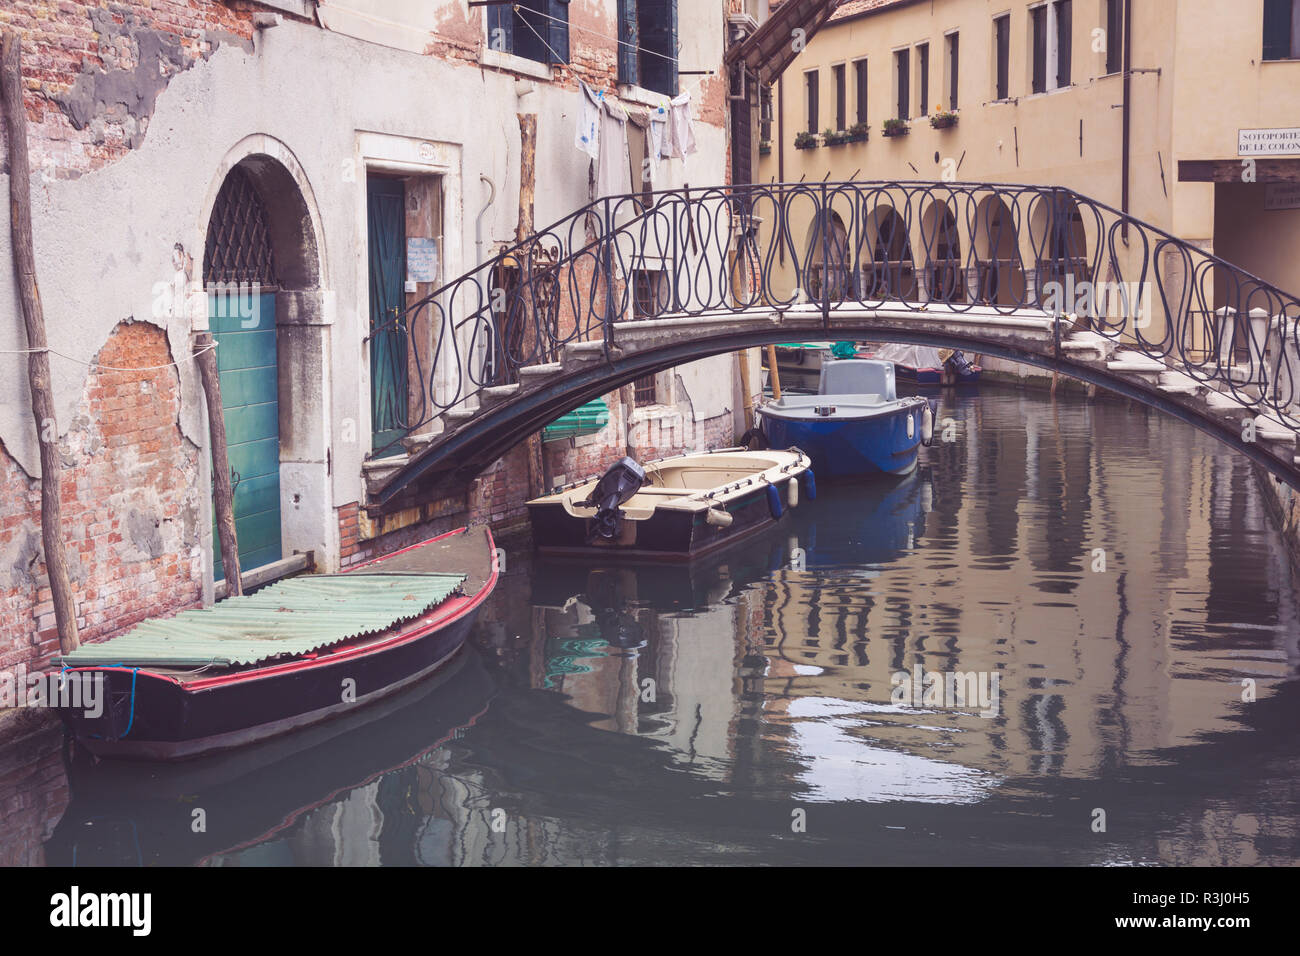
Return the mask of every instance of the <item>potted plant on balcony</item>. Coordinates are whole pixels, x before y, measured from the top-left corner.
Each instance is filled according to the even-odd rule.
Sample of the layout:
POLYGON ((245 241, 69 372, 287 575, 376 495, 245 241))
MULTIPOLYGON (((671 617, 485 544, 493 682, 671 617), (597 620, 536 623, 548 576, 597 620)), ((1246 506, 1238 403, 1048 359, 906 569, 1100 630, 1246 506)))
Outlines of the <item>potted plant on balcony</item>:
POLYGON ((864 122, 860 122, 850 127, 847 132, 847 142, 860 142, 868 140, 869 125, 864 122))
POLYGON ((770 141, 761 141, 759 144, 759 155, 765 156, 770 154, 771 152, 772 145, 770 141))
POLYGON ((829 146, 839 146, 848 142, 848 133, 842 130, 838 131, 827 128, 823 134, 823 140, 829 146))
POLYGON ((910 132, 910 128, 904 120, 897 118, 891 118, 884 121, 882 125, 882 135, 889 137, 903 136, 910 132))
POLYGON ((794 145, 796 149, 810 149, 817 148, 819 144, 818 137, 814 133, 807 131, 802 131, 796 134, 794 145))
POLYGON ((944 111, 941 106, 936 106, 935 112, 930 115, 930 125, 936 129, 945 129, 950 128, 956 125, 958 120, 958 114, 954 111, 944 111))

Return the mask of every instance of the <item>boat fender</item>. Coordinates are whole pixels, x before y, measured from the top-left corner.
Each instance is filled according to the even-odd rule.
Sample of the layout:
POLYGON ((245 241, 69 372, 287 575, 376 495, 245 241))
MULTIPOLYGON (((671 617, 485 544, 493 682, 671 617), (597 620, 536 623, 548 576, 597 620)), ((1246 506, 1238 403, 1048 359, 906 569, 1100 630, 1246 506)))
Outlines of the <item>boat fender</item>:
POLYGON ((805 486, 805 492, 808 500, 815 500, 817 496, 816 484, 813 470, 809 467, 801 476, 805 486))
POLYGON ((723 528, 730 527, 734 519, 733 515, 728 511, 720 506, 715 506, 706 511, 706 523, 712 526, 723 528))
POLYGON ((922 444, 928 447, 932 445, 934 433, 935 414, 930 403, 927 400, 925 409, 922 415, 921 437, 922 444))
POLYGON ((798 506, 799 502, 799 487, 797 479, 791 477, 787 484, 787 501, 790 508, 794 508, 798 506))
POLYGON ((916 427, 916 418, 909 412, 906 417, 906 435, 909 440, 913 439, 915 437, 916 427))
POLYGON ((779 519, 783 513, 783 507, 779 490, 775 484, 768 484, 766 491, 771 514, 774 519, 779 519))

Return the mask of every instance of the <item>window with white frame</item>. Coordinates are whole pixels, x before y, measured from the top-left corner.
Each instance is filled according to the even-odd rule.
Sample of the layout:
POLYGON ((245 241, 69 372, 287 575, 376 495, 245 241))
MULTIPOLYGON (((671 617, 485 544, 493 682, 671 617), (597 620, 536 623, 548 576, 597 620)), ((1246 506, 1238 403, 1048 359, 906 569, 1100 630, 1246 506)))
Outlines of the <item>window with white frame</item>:
POLYGON ((1030 8, 1031 88, 1032 93, 1042 93, 1071 85, 1071 57, 1072 17, 1071 0, 1052 0, 1030 8))

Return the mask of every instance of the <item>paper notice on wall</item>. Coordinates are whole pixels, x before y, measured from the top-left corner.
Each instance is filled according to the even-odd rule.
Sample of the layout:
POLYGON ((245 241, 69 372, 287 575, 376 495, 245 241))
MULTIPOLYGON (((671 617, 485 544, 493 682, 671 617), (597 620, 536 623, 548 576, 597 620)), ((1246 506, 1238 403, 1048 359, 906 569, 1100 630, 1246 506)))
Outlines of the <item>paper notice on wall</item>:
POLYGON ((1300 209, 1300 183, 1268 183, 1265 190, 1265 210, 1271 210, 1300 209))
POLYGON ((407 242, 407 279, 414 282, 429 283, 438 281, 439 267, 438 242, 436 238, 424 238, 408 237, 407 242))

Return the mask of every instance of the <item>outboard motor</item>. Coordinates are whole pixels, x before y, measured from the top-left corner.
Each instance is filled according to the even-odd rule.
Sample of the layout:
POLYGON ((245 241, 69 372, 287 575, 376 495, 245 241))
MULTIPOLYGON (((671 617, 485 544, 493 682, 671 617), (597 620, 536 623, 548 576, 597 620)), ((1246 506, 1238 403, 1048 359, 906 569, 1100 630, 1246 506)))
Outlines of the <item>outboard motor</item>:
POLYGON ((609 540, 617 538, 621 532, 623 517, 621 506, 633 497, 645 483, 646 477, 644 469, 635 460, 625 456, 620 462, 610 467, 597 483, 588 498, 580 503, 584 507, 597 507, 597 513, 594 518, 592 540, 599 537, 609 540))
POLYGON ((969 376, 972 370, 972 364, 965 356, 961 350, 955 350, 945 363, 954 375, 955 380, 963 379, 969 376))

